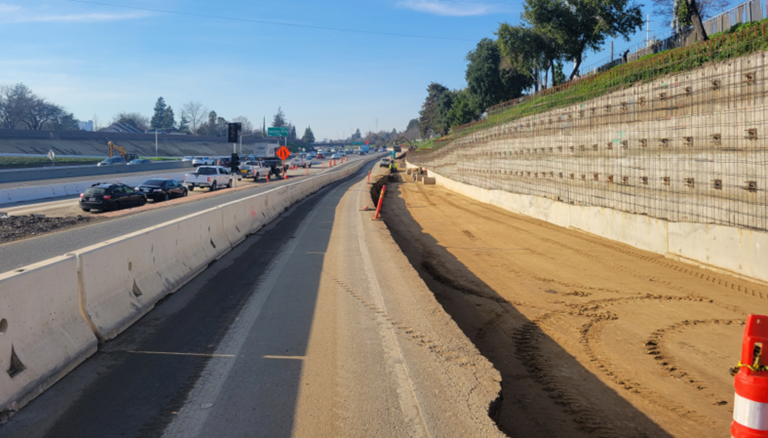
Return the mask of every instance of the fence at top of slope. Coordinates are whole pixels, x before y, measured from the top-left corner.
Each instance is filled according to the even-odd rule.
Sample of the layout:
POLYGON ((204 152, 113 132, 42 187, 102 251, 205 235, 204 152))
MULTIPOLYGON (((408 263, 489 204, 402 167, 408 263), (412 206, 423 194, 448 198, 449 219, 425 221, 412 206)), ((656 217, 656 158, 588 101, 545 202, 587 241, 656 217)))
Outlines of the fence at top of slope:
POLYGON ((491 109, 488 122, 464 127, 462 136, 454 137, 441 148, 410 153, 409 160, 454 180, 483 188, 544 197, 573 204, 605 207, 675 221, 720 224, 768 231, 768 156, 766 144, 768 111, 765 48, 766 44, 765 25, 761 23, 705 44, 664 54, 659 58, 626 65, 550 94, 542 94, 511 107, 491 109), (628 77, 639 79, 630 87, 624 87, 628 77))

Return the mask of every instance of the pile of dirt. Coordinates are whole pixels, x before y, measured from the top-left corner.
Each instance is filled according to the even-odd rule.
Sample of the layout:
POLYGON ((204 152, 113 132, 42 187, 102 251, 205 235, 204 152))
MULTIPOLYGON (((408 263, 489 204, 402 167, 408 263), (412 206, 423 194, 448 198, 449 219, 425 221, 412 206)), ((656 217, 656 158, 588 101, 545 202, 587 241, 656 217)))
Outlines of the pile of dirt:
POLYGON ((76 217, 42 217, 29 215, 31 216, 16 216, 0 217, 0 244, 37 236, 69 228, 79 227, 99 220, 99 218, 78 216, 76 217))

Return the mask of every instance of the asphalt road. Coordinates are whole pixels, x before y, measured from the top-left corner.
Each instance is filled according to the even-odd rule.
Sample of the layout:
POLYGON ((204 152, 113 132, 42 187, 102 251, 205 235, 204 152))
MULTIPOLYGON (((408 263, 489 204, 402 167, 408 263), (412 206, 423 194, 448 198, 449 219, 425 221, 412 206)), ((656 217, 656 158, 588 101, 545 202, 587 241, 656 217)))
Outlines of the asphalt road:
MULTIPOLYGON (((123 235, 172 220, 229 202, 272 189, 275 185, 292 183, 290 178, 286 180, 280 180, 260 185, 248 190, 229 192, 222 190, 220 195, 205 198, 197 201, 161 208, 117 218, 87 226, 0 245, 0 273, 21 267, 123 235)), ((350 162, 339 166, 340 167, 361 159, 368 159, 370 156, 356 157, 350 157, 350 162)), ((313 172, 317 172, 317 168, 313 168, 313 172)))
POLYGON ((382 222, 371 222, 370 213, 359 210, 370 203, 369 187, 362 178, 372 162, 348 180, 327 187, 296 206, 221 259, 114 340, 100 347, 100 351, 0 427, 0 435, 7 438, 110 437, 405 437, 502 437, 486 411, 499 392, 499 376, 444 312, 394 243, 382 222))

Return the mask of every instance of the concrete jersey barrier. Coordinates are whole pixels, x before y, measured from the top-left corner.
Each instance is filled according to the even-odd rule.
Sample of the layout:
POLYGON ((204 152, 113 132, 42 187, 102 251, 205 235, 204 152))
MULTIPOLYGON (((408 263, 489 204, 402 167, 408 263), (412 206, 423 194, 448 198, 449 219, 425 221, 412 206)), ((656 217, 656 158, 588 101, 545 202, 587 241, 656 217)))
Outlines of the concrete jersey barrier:
POLYGON ((124 174, 128 178, 131 173, 151 171, 170 171, 177 172, 181 169, 193 170, 192 161, 173 161, 169 162, 158 162, 149 164, 113 166, 108 166, 100 167, 95 165, 85 166, 69 166, 38 168, 18 169, 0 171, 0 183, 19 182, 92 176, 118 174, 124 174))
POLYGON ((54 258, 0 275, 0 369, 0 422, 51 386, 97 350, 97 340, 82 316, 79 301, 76 259, 71 254, 54 258))
POLYGON ((232 247, 223 230, 220 208, 216 208, 143 230, 74 252, 78 259, 78 269, 81 280, 81 297, 86 315, 100 341, 112 339, 152 309, 159 300, 178 289, 207 267, 209 263, 227 253, 232 247))

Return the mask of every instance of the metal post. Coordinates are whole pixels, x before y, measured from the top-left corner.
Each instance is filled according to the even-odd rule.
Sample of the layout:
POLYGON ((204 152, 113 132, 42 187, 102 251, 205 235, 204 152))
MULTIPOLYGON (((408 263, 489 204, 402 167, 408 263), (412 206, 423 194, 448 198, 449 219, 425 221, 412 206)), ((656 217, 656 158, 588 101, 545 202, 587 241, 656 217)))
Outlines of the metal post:
POLYGON ((158 156, 158 142, 157 129, 155 129, 155 143, 156 155, 156 159, 158 156))
POLYGON ((612 40, 610 43, 610 62, 612 63, 614 59, 614 43, 612 40))

